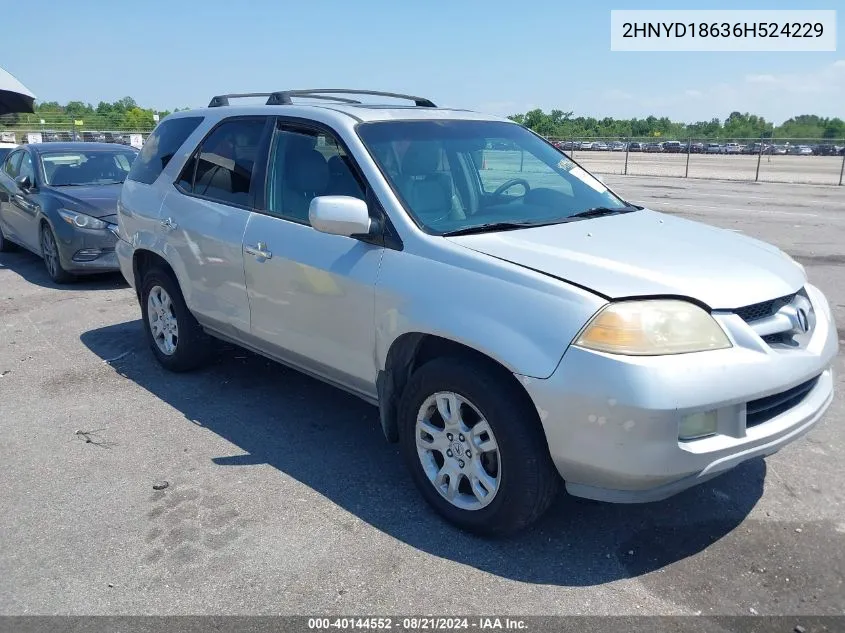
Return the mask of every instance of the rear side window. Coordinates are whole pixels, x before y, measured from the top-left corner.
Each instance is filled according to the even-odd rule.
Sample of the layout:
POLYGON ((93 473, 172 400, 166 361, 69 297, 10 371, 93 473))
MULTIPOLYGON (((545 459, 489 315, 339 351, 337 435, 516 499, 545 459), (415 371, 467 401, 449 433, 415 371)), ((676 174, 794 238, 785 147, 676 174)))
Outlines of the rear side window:
POLYGON ((223 122, 204 139, 198 151, 185 165, 177 183, 183 191, 226 204, 245 206, 252 206, 251 187, 254 172, 266 123, 266 116, 234 119, 223 122))
POLYGON ((167 165, 170 160, 189 136, 198 126, 202 121, 203 117, 185 117, 163 121, 150 135, 144 144, 127 177, 127 179, 147 184, 152 184, 167 165))

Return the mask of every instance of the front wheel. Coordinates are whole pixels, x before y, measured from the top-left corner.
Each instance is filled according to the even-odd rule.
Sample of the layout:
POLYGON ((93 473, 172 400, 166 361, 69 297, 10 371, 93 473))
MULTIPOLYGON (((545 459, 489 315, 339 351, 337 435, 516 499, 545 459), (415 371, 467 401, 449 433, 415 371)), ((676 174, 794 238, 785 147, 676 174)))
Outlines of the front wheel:
POLYGON ((560 479, 553 465, 538 416, 527 396, 510 377, 485 363, 469 359, 441 358, 426 363, 413 374, 403 394, 399 410, 400 439, 402 451, 415 483, 426 500, 446 519, 464 529, 486 535, 505 535, 523 529, 539 518, 548 508, 558 491, 560 479))
POLYGON ((209 339, 186 305, 178 284, 170 274, 161 269, 152 269, 144 277, 140 297, 144 326, 152 350, 160 364, 169 370, 179 372, 194 369, 204 364, 208 359, 210 350, 209 339))
POLYGON ((61 263, 58 246, 52 230, 49 225, 43 224, 41 231, 41 243, 42 257, 45 263, 45 266, 50 277, 55 283, 60 284, 68 283, 74 279, 73 275, 64 269, 61 263))

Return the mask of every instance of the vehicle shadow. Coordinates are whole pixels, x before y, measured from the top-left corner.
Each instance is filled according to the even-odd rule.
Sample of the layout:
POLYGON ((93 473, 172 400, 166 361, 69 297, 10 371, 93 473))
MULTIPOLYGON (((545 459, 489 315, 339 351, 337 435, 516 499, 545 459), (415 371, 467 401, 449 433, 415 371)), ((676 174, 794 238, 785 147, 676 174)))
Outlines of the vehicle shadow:
POLYGON ((102 290, 112 288, 127 287, 127 283, 119 272, 79 276, 75 280, 65 284, 57 284, 51 280, 46 270, 43 260, 34 254, 18 246, 14 251, 0 253, 0 269, 7 269, 17 274, 30 283, 47 288, 72 290, 76 291, 85 290, 102 290))
POLYGON ((574 586, 588 586, 644 574, 696 554, 730 533, 743 521, 762 494, 766 468, 762 458, 743 464, 727 474, 663 502, 640 505, 613 505, 584 501, 562 494, 539 524, 515 536, 499 540, 479 538, 451 527, 434 514, 414 488, 395 446, 384 441, 375 408, 339 390, 236 347, 222 346, 211 367, 176 377, 159 367, 145 343, 140 319, 84 332, 80 340, 102 359, 122 357, 111 365, 120 376, 130 379, 182 413, 189 422, 207 428, 237 446, 245 454, 208 456, 217 466, 268 464, 305 484, 374 527, 418 549, 507 578, 525 582, 574 586))

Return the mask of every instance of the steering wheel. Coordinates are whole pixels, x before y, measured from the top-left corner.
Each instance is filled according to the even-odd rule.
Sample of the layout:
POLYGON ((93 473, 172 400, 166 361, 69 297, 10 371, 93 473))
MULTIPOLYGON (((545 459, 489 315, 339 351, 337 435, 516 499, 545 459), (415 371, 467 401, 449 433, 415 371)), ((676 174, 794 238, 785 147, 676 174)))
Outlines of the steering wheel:
POLYGON ((530 190, 530 185, 527 180, 520 178, 514 178, 502 183, 491 195, 495 197, 500 197, 510 188, 516 185, 522 185, 525 191, 522 197, 524 197, 530 190))

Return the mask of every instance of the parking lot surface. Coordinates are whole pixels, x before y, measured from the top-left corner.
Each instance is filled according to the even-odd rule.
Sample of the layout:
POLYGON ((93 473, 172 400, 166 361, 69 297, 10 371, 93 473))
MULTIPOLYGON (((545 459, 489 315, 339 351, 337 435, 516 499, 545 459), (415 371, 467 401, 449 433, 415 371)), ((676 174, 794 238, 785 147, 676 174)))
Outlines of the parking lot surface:
MULTIPOLYGON (((764 461, 758 459, 672 499, 647 505, 623 506, 586 502, 562 495, 537 527, 507 540, 485 540, 459 532, 435 516, 415 491, 395 447, 384 440, 374 408, 338 390, 236 348, 223 347, 211 368, 178 376, 160 369, 143 341, 138 302, 120 277, 91 278, 63 288, 51 284, 38 257, 17 252, 0 255, 0 461, 4 470, 0 500, 0 614, 498 614, 841 614, 845 609, 845 443, 842 356, 837 359, 837 395, 825 420, 803 439, 764 461)), ((845 339, 845 188, 607 176, 606 181, 632 201, 755 236, 777 244, 806 265, 811 280, 827 294, 845 339)))
POLYGON ((627 173, 625 169, 625 152, 609 152, 575 151, 574 159, 594 173, 682 177, 705 179, 719 179, 781 183, 839 185, 843 162, 842 156, 818 156, 766 155, 760 156, 758 176, 758 155, 719 155, 691 154, 687 163, 687 154, 669 153, 653 153, 631 152, 628 156, 627 173))

